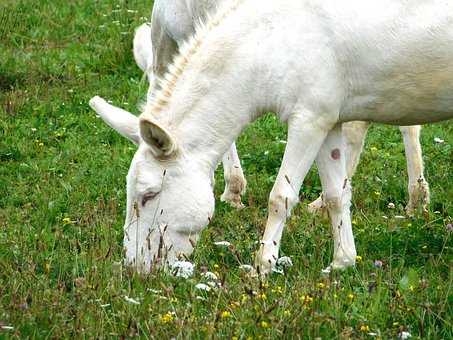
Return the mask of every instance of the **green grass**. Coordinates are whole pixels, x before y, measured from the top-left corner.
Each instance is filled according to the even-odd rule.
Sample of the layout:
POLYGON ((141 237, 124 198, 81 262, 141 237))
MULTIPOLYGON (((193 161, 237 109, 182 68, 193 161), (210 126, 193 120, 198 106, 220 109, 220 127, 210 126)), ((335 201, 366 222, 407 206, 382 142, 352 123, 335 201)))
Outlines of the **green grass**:
MULTIPOLYGON (((191 260, 196 264, 196 275, 189 280, 178 279, 160 271, 142 278, 121 267, 126 175, 135 147, 107 127, 86 105, 90 97, 98 94, 133 112, 148 88, 130 53, 133 30, 150 15, 151 1, 61 1, 3 0, 0 7, 0 337, 70 338, 129 337, 137 335, 147 338, 201 338, 212 337, 241 338, 371 338, 370 331, 384 338, 396 338, 401 331, 409 331, 413 338, 452 339, 452 241, 446 225, 453 222, 453 124, 449 122, 427 126, 422 133, 427 178, 431 185, 432 196, 429 217, 399 220, 394 215, 403 215, 407 198, 404 150, 398 130, 393 127, 374 126, 370 131, 362 161, 354 179, 353 220, 358 253, 363 258, 354 269, 322 276, 321 269, 328 265, 332 254, 331 235, 327 221, 307 214, 305 207, 321 190, 315 168, 309 173, 301 193, 304 198, 288 222, 281 249, 283 255, 290 255, 295 265, 283 275, 273 274, 266 283, 250 279, 238 269, 239 264, 252 262, 266 218, 267 199, 282 157, 286 129, 272 116, 263 117, 240 137, 238 146, 249 185, 245 200, 247 208, 237 211, 218 201, 215 218, 204 233, 191 260), (220 288, 204 294, 196 290, 203 268, 217 272, 223 284, 220 288), (213 241, 229 240, 234 246, 233 250, 215 248, 213 241), (381 269, 373 267, 374 259, 384 261, 381 269), (127 302, 125 296, 139 300, 139 306, 127 302), (434 136, 446 139, 444 144, 433 143, 434 136), (395 202, 396 210, 387 209, 388 202, 395 202)), ((223 190, 223 176, 220 168, 216 175, 216 198, 223 190)))

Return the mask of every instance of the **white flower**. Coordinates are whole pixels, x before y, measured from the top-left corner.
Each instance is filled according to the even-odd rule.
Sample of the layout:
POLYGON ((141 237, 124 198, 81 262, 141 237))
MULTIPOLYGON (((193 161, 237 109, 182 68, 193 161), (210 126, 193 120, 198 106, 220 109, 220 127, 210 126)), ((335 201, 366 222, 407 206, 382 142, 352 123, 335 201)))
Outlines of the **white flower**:
POLYGON ((100 306, 103 308, 109 307, 111 305, 109 304, 101 304, 100 306))
POLYGON ((239 269, 244 271, 247 272, 252 272, 254 270, 253 266, 246 264, 242 264, 244 265, 240 265, 239 268, 239 269))
POLYGON ((208 285, 203 283, 198 283, 195 287, 196 289, 203 290, 209 292, 211 289, 212 288, 208 285))
POLYGON ((146 290, 154 294, 160 294, 163 292, 160 290, 155 289, 149 288, 146 290))
POLYGON ((276 264, 272 270, 273 272, 281 274, 284 274, 284 269, 294 266, 293 265, 291 258, 287 256, 286 256, 279 258, 276 262, 276 264))
POLYGON ((14 330, 14 327, 12 326, 5 326, 1 325, 0 328, 0 329, 5 330, 14 330))
POLYGON ((201 276, 206 279, 208 280, 217 281, 218 279, 217 275, 212 272, 208 272, 210 271, 203 273, 202 272, 201 276))
POLYGON ((140 302, 134 299, 127 296, 124 297, 127 302, 135 305, 139 305, 140 303, 140 302))
POLYGON ((214 245, 221 247, 227 247, 231 246, 231 243, 227 241, 217 241, 219 242, 214 242, 214 245))
POLYGON ((213 281, 209 281, 209 282, 206 283, 213 288, 216 288, 221 285, 213 281))
POLYGON ((399 334, 399 338, 403 340, 408 339, 412 336, 411 335, 409 332, 403 331, 399 334))
POLYGON ((321 270, 321 273, 324 275, 326 275, 330 274, 331 271, 331 267, 329 266, 327 267, 326 268, 321 270))
POLYGON ((388 208, 391 209, 395 209, 395 204, 391 202, 388 204, 388 208))
POLYGON ((284 257, 281 257, 277 260, 276 265, 284 268, 288 268, 293 266, 293 264, 291 258, 287 256, 282 256, 284 257))
POLYGON ((444 143, 444 140, 437 137, 435 137, 434 140, 434 142, 440 144, 444 143))
POLYGON ((175 261, 171 266, 171 271, 173 275, 177 277, 181 277, 186 279, 192 276, 194 271, 194 266, 191 262, 185 261, 175 261))
POLYGON ((405 219, 405 216, 397 215, 393 216, 396 218, 394 219, 405 219))

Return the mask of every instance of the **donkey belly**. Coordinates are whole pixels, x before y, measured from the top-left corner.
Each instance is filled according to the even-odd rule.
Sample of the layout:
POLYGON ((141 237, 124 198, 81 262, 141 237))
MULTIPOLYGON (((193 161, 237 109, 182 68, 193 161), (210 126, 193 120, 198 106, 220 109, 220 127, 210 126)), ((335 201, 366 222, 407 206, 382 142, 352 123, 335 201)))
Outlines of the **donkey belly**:
POLYGON ((371 68, 366 70, 358 69, 354 79, 359 79, 347 98, 343 107, 341 116, 342 120, 362 120, 399 125, 409 125, 430 123, 453 118, 453 44, 450 52, 445 53, 441 56, 409 56, 391 66, 371 68))

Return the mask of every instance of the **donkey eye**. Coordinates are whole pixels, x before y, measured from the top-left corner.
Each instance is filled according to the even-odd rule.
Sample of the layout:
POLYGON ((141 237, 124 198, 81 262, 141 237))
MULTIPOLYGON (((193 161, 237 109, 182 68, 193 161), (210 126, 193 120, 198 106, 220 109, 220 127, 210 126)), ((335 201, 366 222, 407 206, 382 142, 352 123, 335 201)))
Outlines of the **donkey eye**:
POLYGON ((147 202, 153 199, 157 196, 159 192, 148 192, 143 195, 141 203, 143 207, 144 206, 145 206, 147 202))

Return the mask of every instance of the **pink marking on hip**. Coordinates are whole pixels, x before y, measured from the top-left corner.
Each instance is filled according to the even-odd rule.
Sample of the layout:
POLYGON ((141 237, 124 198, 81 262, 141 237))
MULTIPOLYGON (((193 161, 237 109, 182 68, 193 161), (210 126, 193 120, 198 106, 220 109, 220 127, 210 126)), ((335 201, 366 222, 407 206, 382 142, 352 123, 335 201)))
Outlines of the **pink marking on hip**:
POLYGON ((339 149, 337 148, 331 151, 331 155, 332 159, 337 160, 339 160, 341 158, 341 154, 339 149))

